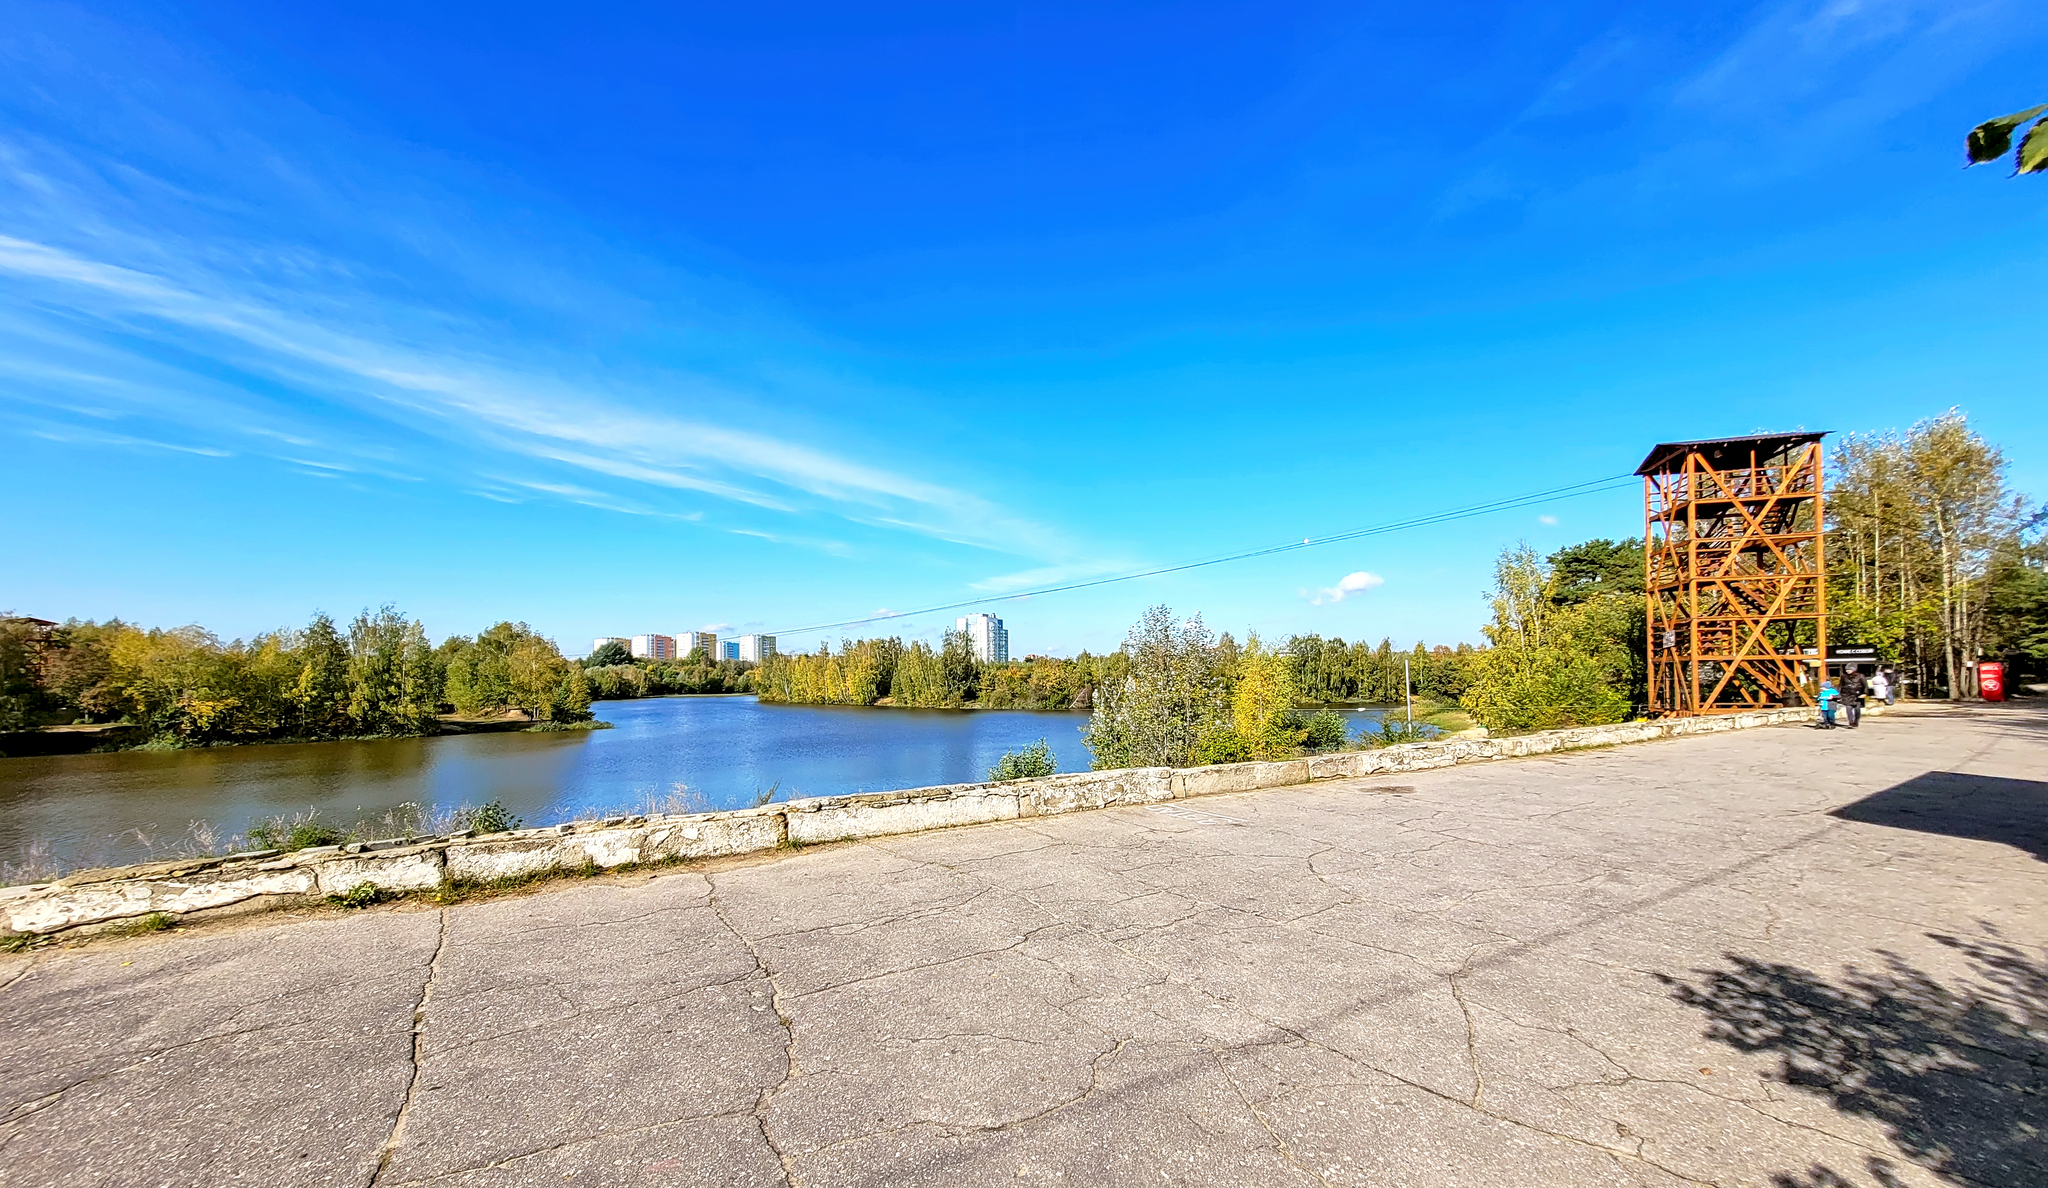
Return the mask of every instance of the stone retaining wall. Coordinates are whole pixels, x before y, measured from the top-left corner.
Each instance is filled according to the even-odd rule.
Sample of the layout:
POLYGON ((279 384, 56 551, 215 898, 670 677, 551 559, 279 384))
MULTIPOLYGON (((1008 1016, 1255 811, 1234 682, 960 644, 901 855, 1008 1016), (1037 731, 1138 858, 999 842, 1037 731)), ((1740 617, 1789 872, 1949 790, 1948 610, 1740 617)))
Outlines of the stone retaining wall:
POLYGON ((79 872, 50 883, 0 889, 0 934, 48 935, 164 913, 179 917, 259 910, 345 894, 366 885, 388 893, 431 890, 449 881, 483 883, 568 871, 739 855, 790 845, 821 843, 1331 780, 1424 770, 1458 764, 1811 720, 1814 711, 1805 708, 1547 731, 1509 738, 1459 738, 1271 762, 1254 762, 1188 769, 1140 768, 800 800, 749 809, 688 815, 629 816, 493 834, 397 839, 289 852, 265 851, 79 872))

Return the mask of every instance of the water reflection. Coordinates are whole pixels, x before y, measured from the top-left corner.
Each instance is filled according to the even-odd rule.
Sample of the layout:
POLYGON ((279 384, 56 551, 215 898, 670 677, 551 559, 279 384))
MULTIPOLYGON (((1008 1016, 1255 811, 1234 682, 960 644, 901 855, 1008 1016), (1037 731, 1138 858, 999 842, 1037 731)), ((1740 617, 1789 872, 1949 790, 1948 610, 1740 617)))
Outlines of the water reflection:
MULTIPOLYGON (((556 734, 504 734, 68 756, 0 759, 0 860, 19 865, 26 847, 44 844, 50 861, 63 868, 145 860, 179 844, 193 821, 208 821, 223 834, 243 832, 262 819, 317 809, 322 820, 344 826, 379 817, 405 803, 449 808, 496 799, 534 825, 648 803, 683 787, 706 808, 741 807, 773 788, 780 799, 982 780, 1003 752, 1047 738, 1062 771, 1086 770, 1085 715, 1018 711, 940 711, 759 705, 752 697, 693 697, 602 703, 596 709, 612 730, 556 734)), ((1376 727, 1381 710, 1347 712, 1354 737, 1376 727)))
POLYGON ((1085 715, 1000 711, 957 712, 761 705, 749 698, 663 698, 599 704, 599 716, 615 724, 612 730, 555 734, 508 734, 0 759, 0 858, 18 864, 26 847, 42 843, 59 867, 144 860, 183 839, 191 822, 206 821, 233 834, 271 816, 318 810, 322 819, 344 825, 382 815, 405 803, 451 807, 497 799, 533 824, 644 804, 684 788, 706 808, 742 807, 773 788, 781 799, 980 780, 1003 752, 1047 737, 1063 770, 1085 770, 1088 755, 1079 738, 1085 715))

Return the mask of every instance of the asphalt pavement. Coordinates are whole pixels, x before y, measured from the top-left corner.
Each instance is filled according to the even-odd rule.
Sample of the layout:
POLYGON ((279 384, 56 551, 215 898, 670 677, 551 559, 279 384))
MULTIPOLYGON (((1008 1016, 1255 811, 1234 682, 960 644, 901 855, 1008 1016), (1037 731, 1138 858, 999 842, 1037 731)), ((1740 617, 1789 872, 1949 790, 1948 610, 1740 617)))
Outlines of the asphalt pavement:
POLYGON ((584 881, 478 902, 284 914, 0 958, 0 1185, 805 1185, 1751 1185, 1798 1188, 2048 1184, 2048 713, 2024 707, 1925 707, 1830 732, 1784 727, 984 826, 584 881))

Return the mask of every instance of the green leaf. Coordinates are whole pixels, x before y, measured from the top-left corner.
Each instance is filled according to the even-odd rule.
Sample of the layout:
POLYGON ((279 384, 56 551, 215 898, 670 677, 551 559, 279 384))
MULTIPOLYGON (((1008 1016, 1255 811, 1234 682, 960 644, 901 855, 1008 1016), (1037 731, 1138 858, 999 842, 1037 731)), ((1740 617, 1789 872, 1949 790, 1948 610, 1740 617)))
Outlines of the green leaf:
POLYGON ((1966 140, 1967 163, 1972 165, 1992 161, 2003 155, 2011 146, 2012 133, 2019 125, 2048 110, 2048 103, 2027 110, 1984 122, 1971 130, 1966 140))
POLYGON ((2016 175, 2048 171, 2048 119, 2044 119, 2033 126, 2022 140, 2016 155, 2016 175))

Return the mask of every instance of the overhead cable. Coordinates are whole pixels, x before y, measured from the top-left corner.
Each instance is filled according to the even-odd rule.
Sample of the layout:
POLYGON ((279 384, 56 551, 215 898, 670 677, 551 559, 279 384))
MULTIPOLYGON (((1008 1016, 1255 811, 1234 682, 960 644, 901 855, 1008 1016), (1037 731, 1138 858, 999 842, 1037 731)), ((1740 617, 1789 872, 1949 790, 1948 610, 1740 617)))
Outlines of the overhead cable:
POLYGON ((1634 485, 1639 480, 1633 473, 1602 478, 1400 521, 1146 570, 1002 594, 994 594, 907 611, 881 613, 861 618, 784 629, 773 634, 794 635, 915 617, 945 611, 1108 585, 1318 547, 1479 516, 1556 500, 1577 497, 1634 485))

